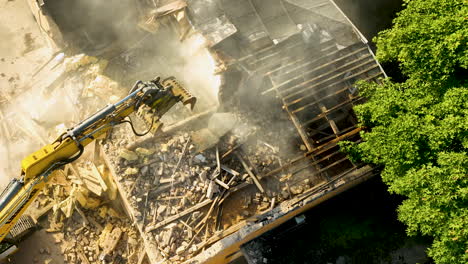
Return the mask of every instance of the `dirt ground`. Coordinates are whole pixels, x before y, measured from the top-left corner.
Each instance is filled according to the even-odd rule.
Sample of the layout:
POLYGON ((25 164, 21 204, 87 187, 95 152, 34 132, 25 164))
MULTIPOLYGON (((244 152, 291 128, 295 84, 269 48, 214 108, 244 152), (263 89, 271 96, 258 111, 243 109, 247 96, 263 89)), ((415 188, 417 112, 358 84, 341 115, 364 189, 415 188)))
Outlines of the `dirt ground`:
MULTIPOLYGON (((0 85, 2 92, 6 92, 12 97, 20 96, 22 91, 27 87, 28 82, 35 71, 44 63, 48 60, 52 53, 47 46, 36 22, 25 0, 0 0, 0 85)), ((5 263, 15 263, 19 264, 34 263, 34 257, 39 261, 35 263, 44 263, 46 259, 50 258, 54 260, 50 264, 57 264, 64 263, 58 244, 55 244, 55 238, 44 230, 40 230, 20 244, 20 250, 12 257, 11 261, 5 263), (50 255, 47 254, 47 248, 50 252, 50 255), (45 252, 40 254, 41 249, 45 252)), ((2 185, 8 182, 10 178, 17 175, 7 175, 3 170, 7 165, 18 169, 19 174, 20 164, 7 164, 0 150, 0 181, 2 185)), ((5 102, 0 102, 0 109, 4 106, 5 102)))
POLYGON ((14 88, 16 90, 26 84, 29 78, 38 67, 47 60, 51 53, 46 44, 35 20, 28 6, 27 1, 11 0, 0 0, 0 37, 2 40, 0 43, 0 87, 11 90, 14 88))
MULTIPOLYGON (((22 91, 27 87, 33 73, 44 63, 48 60, 52 53, 46 45, 46 43, 32 14, 26 0, 0 0, 0 88, 1 86, 0 94, 11 99, 21 95, 22 91)), ((7 162, 7 153, 8 149, 4 149, 4 144, 0 145, 0 186, 5 186, 12 177, 17 176, 6 172, 8 168, 13 168, 19 172, 20 166, 20 161, 16 160, 10 163, 7 162)), ((6 106, 7 102, 1 100, 3 96, 0 96, 0 111, 6 117, 8 113, 1 111, 6 106)), ((0 137, 0 144, 4 140, 0 137)))
POLYGON ((41 264, 45 263, 52 264, 61 264, 65 263, 63 255, 61 251, 62 240, 57 240, 57 234, 49 233, 46 232, 44 228, 35 232, 29 237, 19 245, 19 250, 14 254, 10 260, 4 263, 18 264, 35 263, 41 264))

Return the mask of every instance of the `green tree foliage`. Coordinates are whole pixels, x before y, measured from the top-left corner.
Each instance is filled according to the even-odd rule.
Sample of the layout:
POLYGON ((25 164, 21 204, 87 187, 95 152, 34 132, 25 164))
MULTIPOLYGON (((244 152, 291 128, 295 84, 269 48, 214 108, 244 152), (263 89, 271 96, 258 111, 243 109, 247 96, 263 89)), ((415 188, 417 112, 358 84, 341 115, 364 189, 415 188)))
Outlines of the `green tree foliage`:
POLYGON ((428 253, 438 263, 468 263, 468 91, 463 73, 468 67, 468 55, 466 47, 468 39, 468 3, 463 0, 406 0, 406 9, 402 11, 394 21, 394 27, 380 33, 377 39, 377 57, 382 61, 398 61, 401 69, 408 79, 405 83, 395 83, 390 80, 384 80, 383 84, 359 83, 361 93, 368 98, 367 102, 354 108, 362 126, 369 128, 361 134, 364 142, 356 145, 346 141, 340 145, 354 158, 383 167, 381 177, 389 187, 390 192, 408 197, 398 209, 399 219, 405 223, 409 234, 419 233, 434 237, 434 241, 428 253))
POLYGON ((380 32, 376 42, 378 59, 382 61, 397 61, 403 73, 411 77, 438 83, 452 82, 454 71, 460 68, 466 69, 468 65, 468 53, 467 49, 468 37, 468 25, 467 21, 468 5, 466 0, 405 0, 406 8, 397 15, 392 28, 380 32))

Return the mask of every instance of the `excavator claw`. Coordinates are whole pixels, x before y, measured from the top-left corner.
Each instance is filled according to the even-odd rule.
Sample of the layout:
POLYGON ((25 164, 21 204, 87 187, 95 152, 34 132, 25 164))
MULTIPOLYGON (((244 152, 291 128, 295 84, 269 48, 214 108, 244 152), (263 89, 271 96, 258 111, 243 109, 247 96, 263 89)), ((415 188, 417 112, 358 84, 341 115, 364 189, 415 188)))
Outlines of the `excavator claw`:
POLYGON ((196 98, 194 97, 181 85, 179 83, 174 77, 170 77, 162 81, 162 85, 167 89, 171 89, 173 95, 181 98, 181 102, 185 105, 190 105, 192 111, 194 107, 196 102, 196 98))
POLYGON ((165 92, 167 96, 160 97, 160 99, 152 102, 153 104, 144 105, 139 108, 137 112, 137 116, 151 129, 149 130, 153 135, 161 128, 163 124, 161 123, 160 119, 164 113, 170 109, 175 102, 180 102, 184 105, 190 105, 190 109, 193 110, 196 102, 196 98, 191 95, 174 77, 169 77, 160 82, 158 77, 152 81, 161 89, 165 92))

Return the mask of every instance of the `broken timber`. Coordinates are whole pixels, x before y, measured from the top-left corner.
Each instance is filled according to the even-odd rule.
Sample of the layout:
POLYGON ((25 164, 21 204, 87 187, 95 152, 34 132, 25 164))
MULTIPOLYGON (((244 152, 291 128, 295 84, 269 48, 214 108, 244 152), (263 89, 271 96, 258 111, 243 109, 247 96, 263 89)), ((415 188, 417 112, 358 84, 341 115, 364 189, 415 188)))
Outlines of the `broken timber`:
POLYGON ((153 226, 150 226, 146 228, 146 231, 149 232, 155 230, 172 222, 177 220, 182 217, 195 211, 204 207, 204 206, 209 204, 213 202, 213 200, 209 199, 206 200, 182 212, 168 218, 164 220, 153 226))
POLYGON ((264 189, 260 183, 257 177, 256 176, 249 167, 244 160, 241 155, 236 152, 235 154, 237 158, 238 158, 245 170, 246 170, 248 174, 252 179, 255 184, 261 193, 263 193, 265 192, 264 189))
POLYGON ((120 182, 115 179, 117 179, 117 175, 113 166, 111 163, 109 158, 102 148, 100 150, 100 156, 109 170, 111 175, 114 179, 118 189, 119 195, 123 204, 124 209, 129 217, 135 224, 143 240, 144 247, 146 252, 146 254, 150 263, 153 264, 159 263, 160 259, 160 252, 157 246, 149 240, 145 232, 143 225, 138 223, 135 216, 132 208, 129 201, 123 194, 125 194, 124 188, 120 182))

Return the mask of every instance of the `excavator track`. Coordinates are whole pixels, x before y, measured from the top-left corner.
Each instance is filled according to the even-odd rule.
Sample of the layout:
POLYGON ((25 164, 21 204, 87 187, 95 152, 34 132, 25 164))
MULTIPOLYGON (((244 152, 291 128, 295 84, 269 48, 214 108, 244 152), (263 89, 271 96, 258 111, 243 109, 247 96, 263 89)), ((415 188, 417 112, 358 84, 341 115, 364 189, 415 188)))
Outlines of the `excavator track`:
POLYGON ((35 222, 33 220, 29 215, 24 215, 20 217, 20 218, 13 228, 10 230, 9 235, 8 237, 15 241, 18 241, 30 232, 34 230, 37 227, 35 222))

